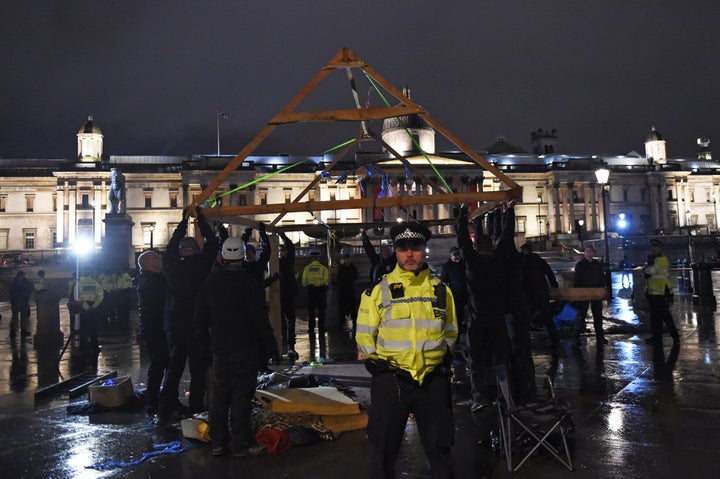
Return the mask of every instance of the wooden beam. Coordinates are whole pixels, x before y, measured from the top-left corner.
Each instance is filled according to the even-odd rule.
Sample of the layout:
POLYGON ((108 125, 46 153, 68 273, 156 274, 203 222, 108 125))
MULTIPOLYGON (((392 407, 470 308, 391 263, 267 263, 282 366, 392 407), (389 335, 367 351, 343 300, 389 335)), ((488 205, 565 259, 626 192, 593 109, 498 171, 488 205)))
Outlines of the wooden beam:
POLYGON ((399 106, 388 108, 373 108, 328 110, 312 112, 288 112, 280 113, 271 120, 269 124, 276 125, 300 122, 341 121, 361 121, 378 120, 421 113, 422 110, 414 107, 399 106))
POLYGON ((243 216, 261 214, 284 214, 296 212, 312 212, 367 208, 400 207, 417 206, 435 204, 461 204, 482 201, 501 201, 514 199, 519 197, 520 190, 500 190, 502 191, 457 193, 428 195, 402 196, 383 198, 366 198, 330 201, 311 201, 292 203, 234 206, 225 206, 203 209, 203 213, 209 217, 221 216, 225 217, 238 215, 243 216))

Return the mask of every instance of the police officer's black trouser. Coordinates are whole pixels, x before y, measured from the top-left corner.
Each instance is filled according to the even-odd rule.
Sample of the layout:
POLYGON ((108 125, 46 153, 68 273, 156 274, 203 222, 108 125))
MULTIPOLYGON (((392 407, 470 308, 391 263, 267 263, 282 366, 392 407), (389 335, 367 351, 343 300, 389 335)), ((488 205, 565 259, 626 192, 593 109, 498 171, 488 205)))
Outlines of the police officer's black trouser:
POLYGON ((415 418, 422 445, 429 465, 432 478, 452 478, 454 473, 451 461, 451 447, 454 443, 454 421, 449 376, 441 374, 431 374, 425 377, 423 384, 419 387, 415 381, 397 380, 395 374, 387 373, 373 377, 371 388, 371 404, 367 429, 368 438, 372 446, 372 458, 371 479, 391 479, 395 477, 395 468, 402 442, 409 413, 413 413, 415 418))
POLYGON ((307 287, 308 291, 308 326, 310 331, 314 330, 316 323, 316 314, 317 316, 317 324, 320 334, 325 333, 326 306, 327 306, 327 286, 313 286, 311 285, 307 287))
POLYGON ((231 435, 233 450, 239 450, 245 449, 254 444, 251 423, 252 400, 256 391, 258 367, 220 355, 213 355, 213 396, 210 408, 210 435, 214 446, 227 446, 231 435), (230 433, 228 429, 228 412, 230 417, 230 433))
POLYGON ((650 311, 650 318, 652 335, 651 339, 659 344, 662 340, 663 324, 665 325, 671 337, 676 340, 679 338, 678 332, 671 314, 670 314, 668 301, 665 295, 647 295, 650 311))

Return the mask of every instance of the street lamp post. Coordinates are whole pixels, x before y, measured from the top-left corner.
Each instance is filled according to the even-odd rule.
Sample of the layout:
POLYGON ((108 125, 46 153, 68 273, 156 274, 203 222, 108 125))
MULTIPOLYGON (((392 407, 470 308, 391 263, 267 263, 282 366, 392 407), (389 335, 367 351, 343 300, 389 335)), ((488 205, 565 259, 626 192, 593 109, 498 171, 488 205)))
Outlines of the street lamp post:
POLYGON ((538 234, 540 237, 542 234, 542 228, 541 211, 541 207, 542 197, 538 196, 536 202, 537 200, 537 205, 538 209, 537 214, 538 234))
POLYGON ((154 224, 150 224, 149 228, 150 236, 150 248, 152 251, 154 244, 154 234, 155 224, 153 223, 154 224))
POLYGON ((605 252, 605 257, 606 277, 609 295, 612 298, 612 288, 610 264, 610 258, 608 234, 608 214, 609 192, 607 188, 610 171, 602 160, 600 166, 595 172, 596 178, 602 189, 603 211, 604 234, 605 252))

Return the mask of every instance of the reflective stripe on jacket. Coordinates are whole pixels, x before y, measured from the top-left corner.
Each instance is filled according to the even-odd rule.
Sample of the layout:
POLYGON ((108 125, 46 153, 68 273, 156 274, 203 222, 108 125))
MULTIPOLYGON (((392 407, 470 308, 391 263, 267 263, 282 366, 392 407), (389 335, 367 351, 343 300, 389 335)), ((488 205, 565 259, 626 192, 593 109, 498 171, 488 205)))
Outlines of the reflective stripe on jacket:
POLYGON ((384 276, 374 288, 362 295, 357 321, 356 341, 359 349, 365 356, 375 356, 388 361, 393 365, 407 371, 420 383, 427 374, 442 364, 447 351, 456 342, 458 331, 452 293, 449 287, 435 288, 441 282, 431 275, 428 267, 417 274, 402 269, 397 265, 392 272, 384 276), (444 298, 438 298, 436 292, 444 292, 444 298))
POLYGON ((657 295, 661 296, 665 295, 666 287, 672 292, 672 284, 669 279, 669 262, 666 256, 662 255, 655 258, 653 264, 645 267, 644 270, 644 274, 650 276, 647 280, 647 294, 652 295, 657 295))
POLYGON ((314 260, 304 268, 302 276, 302 284, 304 287, 311 286, 328 286, 329 274, 327 267, 326 267, 317 260, 314 260))

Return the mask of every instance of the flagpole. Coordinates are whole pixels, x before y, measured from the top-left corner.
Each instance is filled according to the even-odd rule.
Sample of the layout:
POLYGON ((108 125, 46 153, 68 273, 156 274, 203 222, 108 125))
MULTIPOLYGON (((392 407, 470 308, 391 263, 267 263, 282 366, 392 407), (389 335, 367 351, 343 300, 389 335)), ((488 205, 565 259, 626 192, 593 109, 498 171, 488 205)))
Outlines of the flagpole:
POLYGON ((220 124, 220 114, 221 110, 219 104, 217 108, 216 118, 216 122, 217 142, 217 155, 219 158, 220 154, 220 132, 219 128, 220 124))

